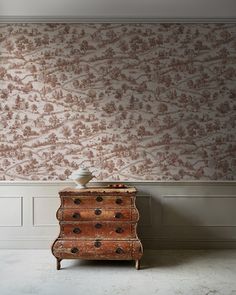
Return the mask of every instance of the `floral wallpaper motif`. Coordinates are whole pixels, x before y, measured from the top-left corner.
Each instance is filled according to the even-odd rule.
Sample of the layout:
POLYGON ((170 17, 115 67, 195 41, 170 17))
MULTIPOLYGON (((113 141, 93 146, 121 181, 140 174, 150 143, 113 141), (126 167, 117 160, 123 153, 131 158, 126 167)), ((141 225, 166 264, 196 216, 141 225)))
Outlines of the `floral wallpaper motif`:
POLYGON ((0 180, 64 180, 81 165, 88 167, 96 174, 97 180, 146 181, 171 180, 236 180, 236 174, 236 30, 236 24, 19 24, 6 25, 2 24, 0 30, 0 180))

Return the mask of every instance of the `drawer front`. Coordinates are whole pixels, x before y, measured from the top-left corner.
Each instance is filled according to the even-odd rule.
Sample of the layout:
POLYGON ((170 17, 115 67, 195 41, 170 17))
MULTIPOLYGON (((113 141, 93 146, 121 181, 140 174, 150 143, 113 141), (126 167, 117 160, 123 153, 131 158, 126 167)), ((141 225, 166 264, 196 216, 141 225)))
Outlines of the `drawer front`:
POLYGON ((134 208, 128 208, 124 209, 122 208, 112 209, 97 208, 93 209, 59 209, 57 213, 57 217, 59 221, 92 221, 96 220, 111 221, 138 221, 139 215, 138 210, 134 208))
POLYGON ((71 259, 76 258, 74 259, 81 258, 86 259, 107 260, 105 259, 112 260, 133 260, 140 259, 142 255, 142 247, 140 241, 107 241, 99 240, 101 241, 92 240, 94 241, 66 240, 57 240, 53 246, 53 253, 55 257, 62 259, 67 259, 65 258, 71 259))
POLYGON ((61 197, 62 199, 62 206, 65 208, 94 208, 98 207, 109 208, 115 208, 130 207, 134 205, 134 196, 112 196, 94 195, 96 196, 91 195, 89 196, 72 196, 74 197, 69 196, 65 196, 61 197))
POLYGON ((64 224, 60 224, 61 229, 60 236, 61 238, 66 239, 110 239, 122 240, 136 238, 136 223, 106 222, 76 222, 78 223, 70 224, 66 223, 64 224))

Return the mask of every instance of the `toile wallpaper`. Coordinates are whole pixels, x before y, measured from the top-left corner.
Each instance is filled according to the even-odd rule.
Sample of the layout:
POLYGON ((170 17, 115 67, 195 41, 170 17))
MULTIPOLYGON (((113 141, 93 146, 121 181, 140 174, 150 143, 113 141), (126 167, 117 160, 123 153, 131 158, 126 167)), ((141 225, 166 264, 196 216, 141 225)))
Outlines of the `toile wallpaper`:
POLYGON ((98 180, 144 181, 181 180, 236 180, 236 24, 9 24, 0 24, 0 180, 65 180, 76 169, 82 165, 93 171, 98 180))

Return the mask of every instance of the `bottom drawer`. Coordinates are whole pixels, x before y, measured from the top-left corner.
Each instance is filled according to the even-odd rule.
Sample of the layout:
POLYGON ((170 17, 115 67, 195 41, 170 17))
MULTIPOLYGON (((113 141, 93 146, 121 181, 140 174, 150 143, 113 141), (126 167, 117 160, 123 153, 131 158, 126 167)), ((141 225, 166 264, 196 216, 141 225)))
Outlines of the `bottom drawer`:
POLYGON ((54 244, 52 248, 53 255, 58 258, 63 259, 67 259, 80 258, 84 259, 105 260, 137 260, 141 258, 143 252, 141 243, 139 240, 127 241, 112 241, 96 240, 92 241, 84 240, 85 241, 77 240, 57 240, 54 244))

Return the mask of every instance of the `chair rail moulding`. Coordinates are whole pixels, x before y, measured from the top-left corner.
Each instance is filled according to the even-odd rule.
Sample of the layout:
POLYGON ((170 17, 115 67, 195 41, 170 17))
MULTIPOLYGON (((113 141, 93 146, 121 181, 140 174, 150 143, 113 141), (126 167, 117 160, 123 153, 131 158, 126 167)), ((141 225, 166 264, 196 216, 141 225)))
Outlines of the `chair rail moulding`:
POLYGON ((6 16, 0 15, 0 23, 7 23, 11 24, 12 23, 114 23, 118 24, 120 23, 129 24, 133 23, 140 24, 138 23, 146 24, 154 23, 152 24, 159 23, 218 23, 236 23, 236 17, 230 17, 226 18, 218 17, 204 18, 178 17, 180 18, 172 17, 165 18, 151 17, 146 18, 144 17, 87 17, 65 16, 37 16, 39 15, 31 16, 6 16))
MULTIPOLYGON (((202 181, 192 180, 194 181, 188 180, 190 181, 91 181, 89 182, 89 186, 97 186, 108 185, 116 183, 120 183, 128 185, 149 186, 205 186, 210 186, 214 185, 219 186, 236 186, 236 181, 202 181)), ((64 181, 56 180, 48 180, 42 181, 26 180, 22 181, 18 180, 9 180, 5 181, 0 181, 0 187, 3 186, 39 186, 63 186, 65 187, 70 186, 74 187, 76 182, 68 180, 64 181)))

